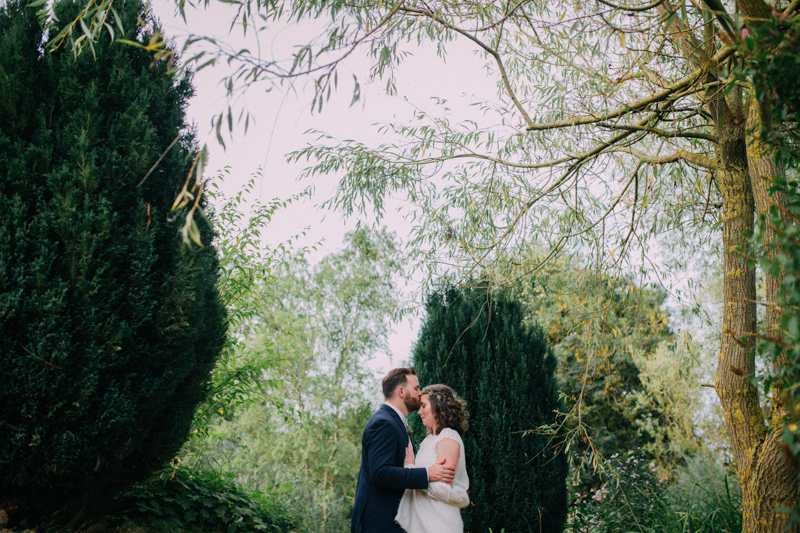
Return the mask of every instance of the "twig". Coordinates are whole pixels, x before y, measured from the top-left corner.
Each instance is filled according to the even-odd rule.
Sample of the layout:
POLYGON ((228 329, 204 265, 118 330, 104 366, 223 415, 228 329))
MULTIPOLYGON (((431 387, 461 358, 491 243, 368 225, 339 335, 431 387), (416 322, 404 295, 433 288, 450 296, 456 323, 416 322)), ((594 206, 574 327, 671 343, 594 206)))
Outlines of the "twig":
POLYGON ((20 346, 24 351, 38 359, 43 362, 57 369, 62 370, 64 370, 62 368, 42 358, 26 348, 25 346, 20 344, 20 346))
POLYGON ((597 0, 601 3, 607 6, 627 12, 642 12, 650 10, 657 7, 662 4, 666 0, 658 0, 655 2, 645 6, 637 7, 624 6, 613 4, 604 0, 597 0))
POLYGON ((783 308, 779 305, 774 303, 766 302, 761 302, 753 299, 733 297, 732 299, 737 301, 741 301, 753 303, 767 307, 776 307, 779 311, 783 312, 783 308))
POLYGON ((787 18, 792 12, 800 6, 800 0, 793 0, 789 6, 784 10, 782 14, 781 14, 783 19, 787 18))
MULTIPOLYGON (((770 198, 762 194, 760 197, 772 206, 776 207, 779 210, 783 212, 795 220, 795 221, 800 222, 800 218, 794 213, 782 206, 776 203, 770 198)), ((799 2, 800 0, 795 0, 799 2)))
POLYGON ((773 342, 780 346, 784 347, 788 345, 780 338, 774 337, 770 337, 762 334, 752 333, 746 333, 743 335, 753 337, 770 342, 773 342))
POLYGON ((137 186, 137 188, 142 186, 146 180, 150 175, 156 168, 171 149, 177 142, 180 138, 179 134, 170 144, 147 173, 137 186))

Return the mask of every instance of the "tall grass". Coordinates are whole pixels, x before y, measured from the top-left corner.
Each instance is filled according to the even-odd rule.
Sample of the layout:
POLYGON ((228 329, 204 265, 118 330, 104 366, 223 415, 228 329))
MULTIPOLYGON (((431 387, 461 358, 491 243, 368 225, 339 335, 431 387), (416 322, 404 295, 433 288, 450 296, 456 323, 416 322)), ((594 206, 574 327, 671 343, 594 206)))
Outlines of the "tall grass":
POLYGON ((673 532, 724 533, 740 533, 742 528, 741 493, 736 477, 708 455, 685 459, 685 464, 678 469, 676 482, 668 489, 664 501, 665 512, 662 521, 664 527, 658 531, 673 532))

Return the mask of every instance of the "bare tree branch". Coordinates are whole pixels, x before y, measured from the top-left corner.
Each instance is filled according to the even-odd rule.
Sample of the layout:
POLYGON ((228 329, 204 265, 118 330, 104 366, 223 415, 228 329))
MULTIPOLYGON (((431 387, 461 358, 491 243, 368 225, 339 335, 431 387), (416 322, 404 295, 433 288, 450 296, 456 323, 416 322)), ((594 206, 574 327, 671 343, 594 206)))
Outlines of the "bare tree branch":
POLYGON ((605 154, 618 152, 632 155, 643 162, 651 164, 665 164, 680 161, 685 161, 698 166, 711 170, 721 170, 721 165, 718 161, 681 149, 668 156, 653 156, 630 147, 618 147, 616 148, 604 150, 605 154))
POLYGON ((705 140, 716 143, 718 142, 717 137, 711 134, 691 132, 671 132, 655 128, 638 126, 633 125, 605 123, 601 122, 598 126, 609 129, 630 130, 652 133, 659 136, 669 138, 691 138, 705 140))
POLYGON ((687 76, 670 85, 665 89, 650 96, 605 113, 601 116, 594 116, 578 117, 570 119, 545 123, 533 124, 528 127, 526 131, 536 131, 572 127, 578 125, 583 125, 597 123, 636 112, 643 111, 653 104, 666 100, 674 93, 691 85, 726 59, 735 53, 738 48, 734 45, 728 45, 719 51, 710 61, 687 76))
POLYGON ((597 0, 601 3, 612 8, 627 12, 642 12, 650 10, 657 7, 662 4, 666 0, 657 0, 657 1, 645 6, 637 7, 624 6, 613 4, 605 0, 597 0))
POLYGON ((494 58, 500 72, 506 91, 509 95, 517 109, 523 117, 530 130, 533 125, 532 121, 526 110, 522 106, 511 87, 503 62, 498 52, 484 43, 476 37, 465 30, 452 25, 441 18, 435 12, 428 10, 422 10, 406 9, 407 12, 420 14, 425 16, 447 28, 471 40, 494 58))

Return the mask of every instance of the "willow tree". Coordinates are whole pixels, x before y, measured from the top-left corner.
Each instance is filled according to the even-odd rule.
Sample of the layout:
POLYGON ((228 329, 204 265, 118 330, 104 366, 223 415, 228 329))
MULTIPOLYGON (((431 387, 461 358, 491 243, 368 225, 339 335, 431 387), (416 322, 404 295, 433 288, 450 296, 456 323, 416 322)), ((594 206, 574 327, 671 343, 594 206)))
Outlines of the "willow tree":
MULTIPOLYGON (((404 142, 371 147, 358 142, 324 143, 294 153, 295 160, 312 159, 308 174, 329 173, 342 176, 335 205, 349 212, 366 203, 382 208, 387 195, 402 193, 418 207, 417 246, 432 257, 455 262, 464 269, 494 269, 503 264, 523 273, 538 266, 517 262, 518 245, 532 241, 553 250, 588 248, 599 271, 646 257, 648 236, 673 234, 700 247, 716 239, 721 241, 724 281, 722 340, 715 386, 724 414, 743 490, 744 531, 780 531, 788 518, 775 510, 798 505, 797 471, 779 447, 789 415, 780 399, 782 383, 773 382, 771 418, 763 416, 755 377, 754 336, 779 337, 780 309, 774 305, 778 281, 766 275, 766 317, 759 331, 756 324, 756 272, 742 252, 751 239, 755 214, 782 207, 786 199, 767 190, 782 171, 762 137, 762 132, 787 125, 771 122, 769 93, 757 94, 738 68, 753 54, 770 53, 753 36, 773 15, 791 23, 798 1, 787 7, 758 0, 742 0, 733 5, 666 0, 615 3, 600 0, 589 3, 543 2, 438 3, 398 2, 357 4, 333 13, 335 48, 370 42, 380 71, 393 69, 405 43, 440 44, 442 50, 462 44, 479 48, 498 85, 497 100, 483 103, 485 114, 495 119, 492 129, 420 113, 421 126, 395 126, 404 142)), ((330 62, 317 84, 322 89, 335 71, 335 63, 330 62)))
MULTIPOLYGON (((442 54, 459 46, 476 50, 499 88, 495 100, 478 102, 483 113, 480 123, 419 112, 414 126, 400 124, 385 130, 402 141, 373 145, 321 136, 321 143, 293 154, 296 160, 312 160, 308 174, 333 174, 341 181, 332 204, 348 212, 372 208, 381 213, 388 195, 402 195, 416 208, 417 232, 412 247, 428 262, 462 271, 497 271, 501 276, 522 275, 538 267, 523 261, 517 246, 533 243, 553 253, 579 249, 588 254, 597 271, 646 264, 650 239, 671 235, 698 248, 720 240, 725 284, 721 349, 715 387, 723 410, 743 489, 745 531, 781 530, 788 518, 775 510, 798 505, 797 472, 778 447, 788 416, 780 394, 783 383, 773 380, 771 418, 765 419, 759 403, 753 339, 759 335, 779 340, 779 308, 773 305, 778 284, 774 276, 765 276, 767 313, 759 331, 756 326, 756 272, 742 253, 753 233, 753 217, 787 201, 767 191, 775 177, 782 174, 761 134, 787 125, 770 120, 770 93, 757 94, 739 68, 753 55, 770 55, 769 45, 752 38, 767 19, 778 19, 777 25, 794 23, 799 2, 692 0, 546 2, 539 0, 468 2, 423 2, 418 0, 295 2, 240 0, 234 18, 247 31, 260 14, 267 25, 305 18, 329 21, 319 39, 301 47, 285 65, 245 51, 233 52, 209 38, 194 42, 205 47, 197 61, 227 57, 240 66, 225 84, 232 92, 264 80, 305 75, 315 76, 319 106, 337 83, 339 62, 361 46, 370 51, 375 61, 373 75, 386 75, 391 90, 393 73, 408 50, 432 46, 442 54)), ((773 360, 775 371, 785 362, 780 355, 773 360)), ((228 124, 239 113, 228 111, 228 124)))
MULTIPOLYGON (((775 509, 796 507, 798 499, 797 472, 780 447, 787 412, 780 399, 780 382, 773 385, 771 418, 763 416, 755 376, 754 335, 779 336, 780 310, 769 304, 761 331, 756 330, 756 274, 742 253, 752 236, 754 216, 786 201, 779 195, 769 196, 768 189, 781 172, 760 132, 781 125, 770 122, 768 94, 762 99, 737 73, 737 67, 762 45, 751 37, 774 10, 789 18, 794 8, 747 0, 737 2, 735 13, 719 2, 694 3, 659 0, 648 5, 632 2, 620 6, 603 0, 590 4, 523 2, 425 4, 396 2, 381 8, 370 5, 337 17, 359 16, 366 21, 348 36, 351 43, 376 31, 378 67, 391 63, 394 49, 413 35, 455 44, 470 43, 480 48, 498 82, 499 98, 484 108, 497 116, 497 128, 481 129, 432 116, 424 127, 396 127, 406 143, 373 147, 355 143, 309 147, 294 156, 316 160, 309 173, 343 173, 336 205, 350 211, 363 199, 381 207, 385 196, 398 190, 407 194, 423 214, 417 241, 456 259, 466 268, 486 268, 514 258, 516 243, 545 240, 553 250, 589 246, 600 269, 633 260, 632 251, 644 250, 648 235, 679 231, 681 239, 721 238, 724 279, 722 338, 715 388, 723 409, 743 492, 744 531, 782 531, 788 518, 775 509)), ((766 275, 766 303, 774 302, 778 282, 766 275)))

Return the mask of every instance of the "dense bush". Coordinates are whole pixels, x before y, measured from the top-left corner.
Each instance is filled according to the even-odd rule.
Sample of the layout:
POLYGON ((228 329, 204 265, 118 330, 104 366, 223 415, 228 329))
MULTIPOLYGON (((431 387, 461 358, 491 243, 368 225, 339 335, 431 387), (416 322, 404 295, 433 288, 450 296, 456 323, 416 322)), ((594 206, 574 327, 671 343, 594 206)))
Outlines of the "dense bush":
MULTIPOLYGON (((196 406, 207 394, 207 381, 225 336, 225 314, 216 289, 218 265, 209 225, 199 221, 204 248, 183 245, 179 229, 187 213, 169 211, 190 170, 197 148, 183 121, 185 104, 192 91, 188 77, 176 78, 142 49, 102 39, 76 57, 67 45, 52 53, 41 48, 50 26, 42 26, 27 1, 10 0, 0 10, 0 214, 0 390, 0 507, 10 511, 12 525, 44 520, 71 521, 74 526, 101 510, 118 489, 145 478, 172 458, 186 438, 196 406), (176 137, 180 139, 142 186, 137 185, 176 137)), ((136 21, 150 20, 139 0, 117 0, 108 19, 118 38, 146 41, 155 30, 136 21)), ((66 1, 54 4, 57 21, 75 21, 83 5, 66 1)))
MULTIPOLYGON (((464 439, 471 503, 464 511, 465 531, 476 533, 504 529, 508 532, 539 531, 548 533, 562 531, 567 512, 566 455, 557 445, 563 444, 563 437, 555 428, 559 404, 555 373, 556 361, 540 327, 524 326, 521 305, 499 292, 490 292, 483 289, 453 289, 430 297, 426 306, 427 315, 413 351, 413 362, 422 386, 443 383, 454 388, 466 401, 471 417, 464 439)), ((413 416, 411 422, 417 441, 425 434, 419 417, 413 416)))
POLYGON ((127 522, 147 526, 158 531, 194 530, 201 531, 220 531, 228 533, 247 532, 285 532, 294 530, 298 521, 286 512, 282 505, 275 501, 275 496, 242 488, 224 477, 208 472, 181 467, 167 469, 149 480, 135 485, 119 497, 117 503, 119 509, 110 520, 113 525, 127 522))
POLYGON ((579 480, 571 480, 571 506, 567 528, 574 533, 606 533, 629 532, 668 533, 682 532, 691 533, 740 533, 742 528, 741 496, 735 480, 730 481, 723 467, 710 457, 688 458, 682 467, 677 483, 669 486, 665 477, 639 451, 630 451, 610 457, 602 476, 604 483, 599 490, 583 489, 579 480))
MULTIPOLYGON (((640 454, 633 452, 627 452, 621 455, 618 453, 611 456, 605 466, 605 482, 598 490, 590 489, 586 492, 573 491, 571 499, 572 503, 572 511, 570 515, 571 529, 576 532, 586 532, 611 533, 621 531, 651 531, 663 507, 664 479, 658 479, 654 464, 649 462, 640 454)), ((580 487, 578 480, 572 480, 571 487, 580 487)))

